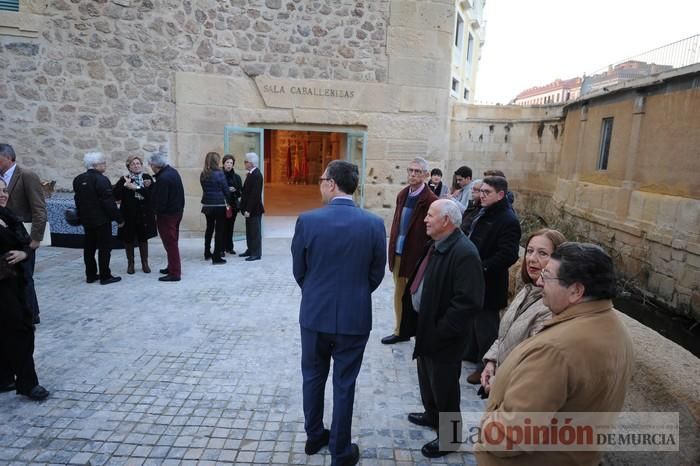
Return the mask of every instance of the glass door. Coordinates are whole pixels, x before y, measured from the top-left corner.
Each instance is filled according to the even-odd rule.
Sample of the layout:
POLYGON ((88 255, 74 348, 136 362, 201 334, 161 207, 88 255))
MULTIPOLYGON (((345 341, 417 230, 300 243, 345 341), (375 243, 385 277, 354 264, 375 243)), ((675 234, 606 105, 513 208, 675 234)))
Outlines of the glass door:
POLYGON ((357 205, 363 208, 364 206, 364 194, 365 172, 367 133, 365 132, 348 132, 346 140, 346 160, 357 165, 359 170, 359 183, 358 188, 353 197, 357 205))
MULTIPOLYGON (((263 152, 264 142, 264 133, 262 128, 244 128, 233 126, 225 126, 224 153, 233 155, 235 159, 234 169, 239 175, 244 183, 247 173, 244 166, 245 154, 250 152, 254 152, 258 155, 259 161, 258 169, 264 174, 264 156, 263 152)), ((245 238, 245 221, 242 213, 239 213, 234 224, 234 236, 236 240, 245 238)), ((263 200, 264 198, 264 188, 263 190, 263 200)))

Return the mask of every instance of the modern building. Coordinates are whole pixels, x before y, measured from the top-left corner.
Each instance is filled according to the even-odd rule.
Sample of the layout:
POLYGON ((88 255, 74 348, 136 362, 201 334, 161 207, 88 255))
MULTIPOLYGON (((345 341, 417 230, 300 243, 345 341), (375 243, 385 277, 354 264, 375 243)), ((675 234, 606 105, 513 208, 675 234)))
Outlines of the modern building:
POLYGON ((529 88, 516 96, 511 103, 517 105, 555 105, 565 103, 576 99, 580 94, 582 79, 577 77, 565 80, 558 79, 546 85, 529 88))
POLYGON ((478 69, 482 48, 485 42, 485 23, 483 19, 485 0, 456 0, 455 5, 455 17, 454 40, 452 57, 451 96, 461 102, 472 103, 474 94, 478 69))

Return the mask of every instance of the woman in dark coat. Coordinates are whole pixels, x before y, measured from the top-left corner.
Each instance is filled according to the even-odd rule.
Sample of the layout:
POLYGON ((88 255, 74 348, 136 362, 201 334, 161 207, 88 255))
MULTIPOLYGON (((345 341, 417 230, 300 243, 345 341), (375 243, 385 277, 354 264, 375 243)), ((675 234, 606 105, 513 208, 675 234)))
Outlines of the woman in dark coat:
POLYGON ((231 254, 235 254, 233 236, 236 217, 239 211, 238 207, 240 203, 241 192, 242 188, 242 182, 241 177, 234 171, 235 158, 230 154, 226 154, 223 158, 223 172, 226 178, 229 191, 229 195, 227 201, 228 206, 231 210, 231 215, 226 217, 225 224, 225 252, 231 254))
POLYGON ((134 274, 134 243, 137 243, 139 248, 143 273, 151 273, 148 261, 148 239, 156 236, 155 217, 150 200, 153 183, 153 179, 149 174, 143 173, 143 165, 140 156, 132 155, 127 158, 126 163, 129 174, 122 177, 113 188, 113 193, 116 200, 121 202, 120 209, 124 222, 124 226, 118 230, 118 236, 124 243, 128 263, 127 274, 134 274))
POLYGON ((34 344, 34 330, 32 313, 25 301, 25 281, 21 262, 27 259, 31 240, 22 223, 6 206, 8 198, 7 186, 0 177, 0 262, 0 295, 2 302, 0 309, 0 360, 3 364, 0 368, 0 392, 15 391, 34 400, 40 400, 48 397, 49 392, 39 384, 33 360, 34 344))
POLYGON ((209 152, 206 156, 203 170, 200 176, 200 182, 203 191, 202 200, 202 212, 206 216, 205 244, 204 256, 206 260, 211 258, 213 264, 222 264, 227 263, 223 258, 225 243, 224 235, 226 215, 227 199, 229 195, 229 189, 224 175, 219 166, 221 156, 216 152, 209 152), (211 253, 211 244, 212 234, 214 234, 214 249, 211 253))

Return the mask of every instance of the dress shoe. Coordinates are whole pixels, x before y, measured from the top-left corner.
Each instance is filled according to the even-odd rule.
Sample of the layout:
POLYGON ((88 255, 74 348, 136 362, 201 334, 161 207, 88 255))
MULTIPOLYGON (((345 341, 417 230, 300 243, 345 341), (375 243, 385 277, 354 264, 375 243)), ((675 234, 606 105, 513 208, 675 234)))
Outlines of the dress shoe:
POLYGON ((234 249, 228 249, 225 251, 227 254, 236 255, 236 253, 234 249))
POLYGON ((407 417, 408 421, 416 425, 429 427, 433 429, 437 429, 437 422, 433 421, 426 413, 409 413, 407 417))
POLYGON ((87 283, 93 283, 99 280, 98 279, 97 277, 88 277, 86 280, 87 283))
POLYGON ((450 453, 449 451, 441 451, 439 448, 439 438, 437 438, 432 441, 427 443, 421 448, 421 452, 425 457, 430 458, 436 458, 444 456, 450 453))
POLYGON ((33 400, 39 401, 44 399, 49 396, 49 391, 40 385, 36 385, 36 386, 32 388, 29 392, 25 393, 19 393, 33 400))
POLYGON ((0 386, 0 393, 2 393, 14 391, 16 390, 16 387, 15 382, 10 382, 10 383, 0 386))
POLYGON ((305 453, 308 455, 313 455, 317 453, 323 447, 329 444, 330 431, 328 429, 324 429, 321 436, 319 440, 315 442, 313 442, 307 439, 305 446, 305 453))
POLYGON ((165 275, 169 274, 169 271, 167 267, 166 268, 160 269, 159 272, 161 274, 167 274, 165 275))
POLYGON ((246 251, 240 254, 239 253, 239 257, 246 257, 250 256, 250 252, 247 250, 246 251))
POLYGON ((100 282, 101 285, 106 285, 114 283, 121 281, 121 277, 113 276, 111 276, 105 279, 101 279, 100 282))
POLYGON ((246 258, 245 261, 256 261, 261 259, 261 256, 250 256, 246 258))
POLYGON ((227 261, 225 259, 221 258, 217 259, 212 259, 212 264, 225 264, 227 261))
POLYGON ((165 275, 165 276, 159 278, 158 280, 164 282, 176 282, 182 280, 180 279, 182 278, 169 275, 165 275))
POLYGON ((409 341, 411 337, 402 337, 395 335, 391 334, 391 335, 385 337, 381 339, 381 343, 384 344, 388 345, 397 343, 402 342, 409 341))
POLYGON ((352 451, 350 456, 347 457, 343 460, 338 463, 342 466, 354 466, 359 462, 360 454, 358 445, 352 442, 351 447, 352 451))
POLYGON ((33 316, 32 324, 39 324, 41 322, 39 314, 37 314, 33 316))
POLYGON ((477 385, 481 383, 481 371, 474 371, 474 372, 470 374, 467 378, 467 382, 474 385, 477 385))
POLYGON ((205 260, 209 260, 212 259, 212 255, 211 252, 205 252, 204 254, 204 258, 205 260))

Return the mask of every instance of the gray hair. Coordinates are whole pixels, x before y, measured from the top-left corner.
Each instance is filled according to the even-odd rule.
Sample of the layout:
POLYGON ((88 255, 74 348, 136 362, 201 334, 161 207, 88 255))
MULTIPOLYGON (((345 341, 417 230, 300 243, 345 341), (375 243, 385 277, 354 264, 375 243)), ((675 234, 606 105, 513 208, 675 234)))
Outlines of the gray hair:
POLYGON ((476 179, 472 180, 472 186, 479 185, 483 184, 483 179, 476 179))
POLYGON ((89 152, 84 155, 84 165, 87 170, 94 168, 97 165, 106 162, 105 156, 100 152, 89 152))
POLYGON ((415 163, 419 165, 423 171, 424 172, 428 172, 429 170, 429 165, 427 161, 423 158, 421 157, 417 157, 410 161, 412 162, 409 163, 415 163))
POLYGON ((257 154, 254 152, 250 152, 245 154, 245 160, 249 162, 254 166, 257 167, 259 162, 259 158, 257 154))
POLYGON ((156 152, 151 154, 149 158, 149 164, 159 168, 163 168, 169 164, 169 160, 167 154, 163 152, 156 152))
POLYGON ((447 216, 451 223, 456 227, 460 227, 461 226, 463 211, 464 213, 465 208, 462 204, 453 199, 440 199, 436 201, 439 209, 438 211, 440 216, 447 216))

